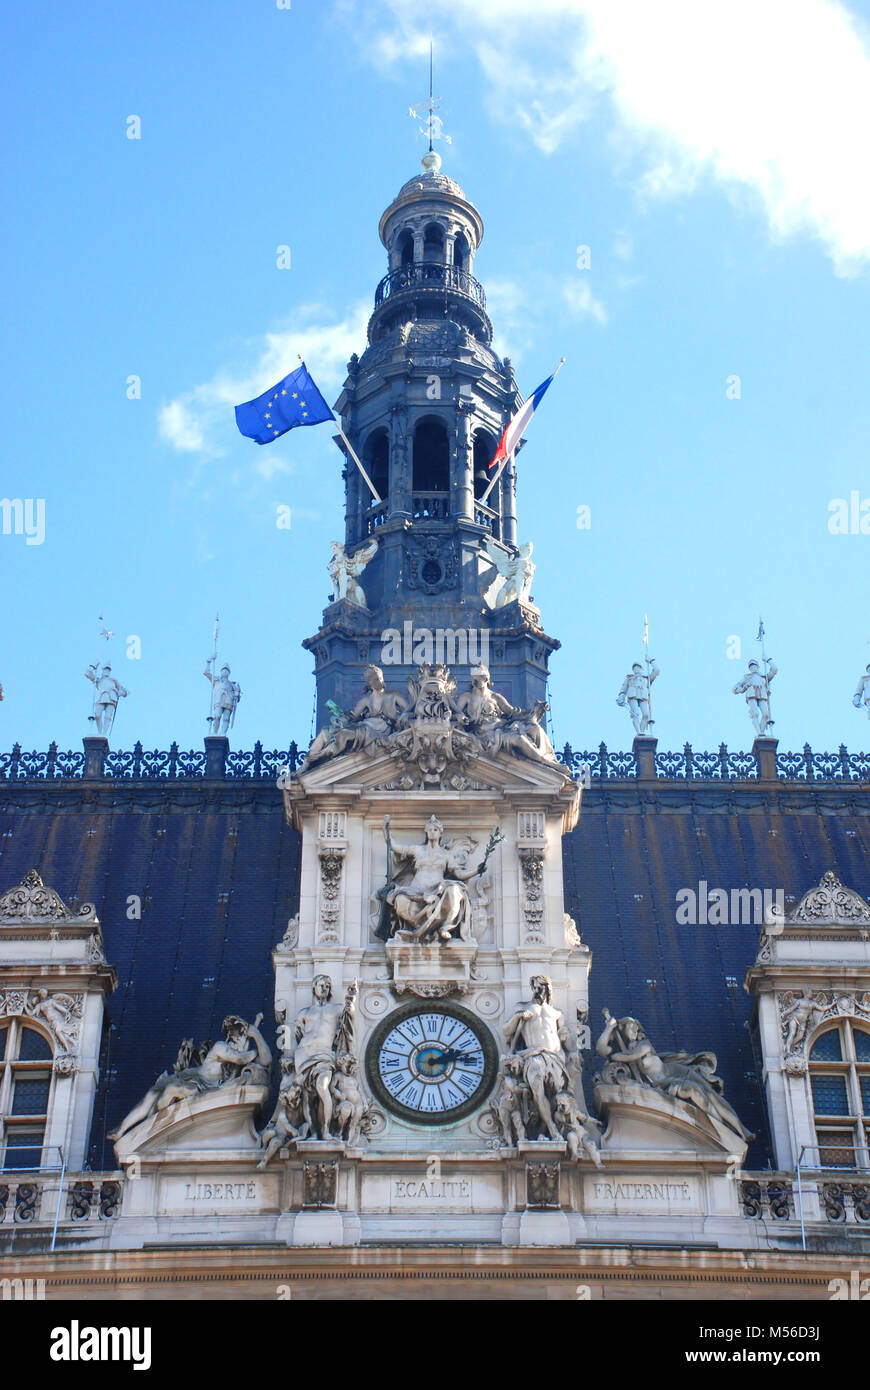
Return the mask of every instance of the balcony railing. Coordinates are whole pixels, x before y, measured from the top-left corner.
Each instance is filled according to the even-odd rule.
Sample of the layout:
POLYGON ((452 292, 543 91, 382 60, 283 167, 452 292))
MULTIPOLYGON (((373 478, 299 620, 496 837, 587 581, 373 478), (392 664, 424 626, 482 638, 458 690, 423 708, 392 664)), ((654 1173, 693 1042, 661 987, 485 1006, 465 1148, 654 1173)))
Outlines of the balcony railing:
POLYGON ((444 492, 412 493, 412 517, 416 520, 445 520, 449 514, 449 492, 444 492))
POLYGON ((453 291, 472 299, 481 309, 486 310, 486 299, 483 286, 467 272, 452 265, 436 263, 417 263, 388 273, 377 286, 375 297, 375 307, 379 306, 389 298, 405 292, 453 291))

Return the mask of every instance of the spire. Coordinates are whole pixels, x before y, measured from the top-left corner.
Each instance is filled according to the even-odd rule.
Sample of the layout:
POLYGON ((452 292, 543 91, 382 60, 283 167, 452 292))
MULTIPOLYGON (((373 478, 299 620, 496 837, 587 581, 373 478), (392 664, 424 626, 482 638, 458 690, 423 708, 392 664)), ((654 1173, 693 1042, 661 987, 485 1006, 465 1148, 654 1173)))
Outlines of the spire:
POLYGON ((426 115, 426 125, 417 127, 421 133, 428 136, 428 150, 421 160, 425 173, 437 173, 442 165, 441 157, 434 147, 434 140, 442 138, 450 142, 450 137, 443 133, 441 117, 436 114, 440 107, 440 99, 434 98, 433 72, 433 43, 430 39, 429 92, 428 100, 410 107, 410 114, 417 120, 426 115))

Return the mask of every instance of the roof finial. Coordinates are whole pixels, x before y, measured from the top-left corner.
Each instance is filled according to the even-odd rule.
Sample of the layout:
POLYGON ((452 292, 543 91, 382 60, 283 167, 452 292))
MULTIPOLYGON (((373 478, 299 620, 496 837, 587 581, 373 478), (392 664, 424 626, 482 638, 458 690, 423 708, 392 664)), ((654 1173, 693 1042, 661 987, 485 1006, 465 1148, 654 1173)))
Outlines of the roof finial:
POLYGON ((434 43, 430 38, 430 51, 429 94, 428 100, 410 107, 410 113, 417 121, 425 114, 427 123, 418 127, 422 134, 428 136, 428 150, 422 160, 424 170, 428 173, 436 173, 441 167, 441 157, 434 148, 434 141, 443 138, 450 144, 450 137, 444 133, 441 117, 437 113, 440 107, 440 99, 434 98, 433 71, 433 59, 434 43))

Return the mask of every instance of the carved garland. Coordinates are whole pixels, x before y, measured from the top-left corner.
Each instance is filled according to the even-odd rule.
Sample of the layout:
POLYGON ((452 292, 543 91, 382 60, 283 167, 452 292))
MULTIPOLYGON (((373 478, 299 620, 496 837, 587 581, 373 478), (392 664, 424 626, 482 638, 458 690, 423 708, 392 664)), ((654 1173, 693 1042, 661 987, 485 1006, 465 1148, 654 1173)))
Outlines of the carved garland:
POLYGON ((321 877, 319 942, 335 944, 340 940, 339 926, 341 911, 341 884, 345 849, 332 845, 318 849, 321 877))
POLYGON ((522 908, 526 926, 526 941, 532 943, 543 943, 544 939, 542 927, 544 911, 543 871, 544 851, 539 848, 527 848, 519 847, 518 852, 523 884, 522 908))

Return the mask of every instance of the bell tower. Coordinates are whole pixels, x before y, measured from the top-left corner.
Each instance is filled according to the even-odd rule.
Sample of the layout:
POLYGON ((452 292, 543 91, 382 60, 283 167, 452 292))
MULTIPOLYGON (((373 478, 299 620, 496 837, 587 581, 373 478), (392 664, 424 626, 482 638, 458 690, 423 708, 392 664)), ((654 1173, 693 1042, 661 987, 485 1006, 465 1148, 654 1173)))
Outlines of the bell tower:
POLYGON ((472 664, 488 665, 496 689, 515 705, 525 707, 545 698, 549 656, 560 644, 544 632, 530 591, 530 547, 518 545, 515 466, 512 458, 484 501, 494 471, 487 469, 505 425, 522 402, 509 361, 494 354, 484 289, 473 271, 483 235, 482 217, 456 182, 441 172, 441 156, 429 149, 421 173, 405 183, 380 219, 379 235, 387 253, 388 271, 377 286, 365 351, 348 362, 348 375, 336 406, 345 433, 381 500, 375 500, 340 438, 335 438, 345 455, 345 555, 365 568, 325 609, 320 631, 303 644, 314 653, 318 696, 318 728, 329 722, 328 699, 347 709, 360 694, 365 665, 381 665, 391 684, 399 684, 425 659, 447 663, 463 688, 472 664))

